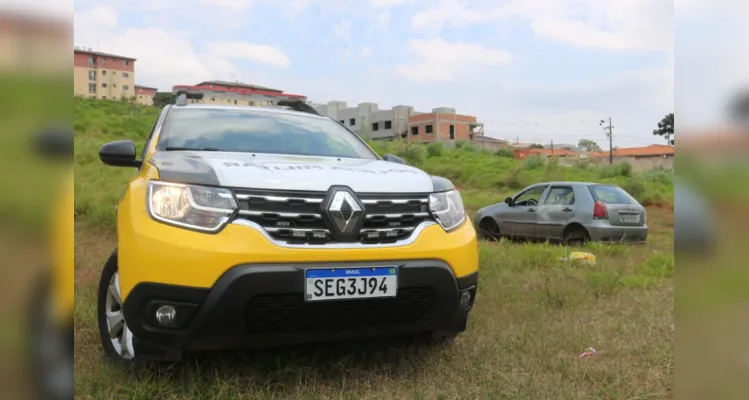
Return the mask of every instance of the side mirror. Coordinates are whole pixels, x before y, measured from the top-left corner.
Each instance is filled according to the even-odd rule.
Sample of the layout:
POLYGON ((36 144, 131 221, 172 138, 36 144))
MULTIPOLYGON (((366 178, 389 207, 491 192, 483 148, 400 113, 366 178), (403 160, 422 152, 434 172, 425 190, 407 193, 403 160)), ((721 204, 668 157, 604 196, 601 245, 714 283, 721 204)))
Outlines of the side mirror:
POLYGON ((99 156, 102 162, 107 165, 121 167, 140 167, 142 164, 142 160, 136 160, 136 148, 134 142, 130 140, 122 140, 104 144, 99 151, 99 156))
POLYGON ((51 128, 38 132, 35 136, 35 147, 37 152, 43 156, 56 159, 64 159, 69 160, 73 158, 74 150, 74 144, 72 132, 64 128, 51 128))
POLYGON ((511 197, 507 197, 504 202, 509 206, 512 207, 514 203, 512 198, 511 197))
POLYGON ((405 160, 404 160, 401 158, 391 154, 386 154, 382 157, 385 161, 397 163, 405 165, 406 164, 405 160))

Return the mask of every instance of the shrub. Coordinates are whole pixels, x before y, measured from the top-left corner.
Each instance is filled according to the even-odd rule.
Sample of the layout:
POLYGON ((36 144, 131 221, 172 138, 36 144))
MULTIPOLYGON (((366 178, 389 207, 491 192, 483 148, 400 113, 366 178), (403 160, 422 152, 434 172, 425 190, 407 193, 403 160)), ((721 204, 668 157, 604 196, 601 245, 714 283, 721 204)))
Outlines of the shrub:
POLYGON ((509 158, 513 158, 515 157, 515 153, 511 150, 507 148, 499 148, 495 153, 496 156, 500 157, 509 158))
POLYGON ((464 151, 476 152, 476 148, 475 143, 474 143, 470 141, 457 141, 456 144, 456 149, 464 151))
POLYGON ((539 169, 543 167, 545 163, 545 161, 542 157, 535 155, 533 155, 525 160, 523 164, 524 169, 529 170, 535 170, 539 169))
POLYGON ((427 146, 427 157, 431 158, 434 157, 438 157, 442 155, 444 147, 442 143, 440 142, 432 142, 434 143, 429 143, 427 146))

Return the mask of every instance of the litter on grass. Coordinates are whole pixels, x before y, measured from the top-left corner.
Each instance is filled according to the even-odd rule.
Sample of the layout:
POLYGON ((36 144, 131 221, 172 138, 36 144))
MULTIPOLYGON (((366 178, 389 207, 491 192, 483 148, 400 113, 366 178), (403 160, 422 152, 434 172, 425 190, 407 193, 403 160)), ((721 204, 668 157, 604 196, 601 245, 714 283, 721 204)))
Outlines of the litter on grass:
POLYGON ((594 254, 583 252, 572 252, 568 257, 564 257, 560 258, 561 261, 570 262, 580 262, 591 265, 596 265, 596 258, 594 254))
POLYGON ((588 357, 593 356, 596 354, 596 350, 594 348, 590 347, 587 350, 580 354, 578 358, 581 359, 588 357))

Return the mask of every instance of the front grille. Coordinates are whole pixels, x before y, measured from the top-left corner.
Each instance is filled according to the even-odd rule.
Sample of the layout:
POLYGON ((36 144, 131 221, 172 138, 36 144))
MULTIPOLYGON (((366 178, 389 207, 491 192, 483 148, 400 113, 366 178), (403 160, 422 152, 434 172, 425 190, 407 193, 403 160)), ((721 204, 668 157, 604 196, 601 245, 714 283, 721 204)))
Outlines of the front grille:
MULTIPOLYGON (((234 190, 240 207, 238 218, 251 221, 259 225, 274 239, 291 244, 323 244, 336 243, 324 220, 320 210, 326 192, 276 192, 245 190, 234 190)), ((364 222, 361 230, 356 238, 356 242, 363 244, 379 244, 392 243, 409 238, 419 224, 425 221, 434 221, 428 209, 428 194, 356 194, 366 210, 364 222)), ((353 211, 350 205, 344 204, 343 214, 348 217, 353 211)))
POLYGON ((436 294, 433 288, 400 288, 396 298, 342 300, 336 301, 305 302, 302 294, 285 294, 259 295, 252 298, 247 304, 245 313, 247 330, 249 334, 277 333, 286 334, 341 331, 417 322, 426 320, 428 312, 433 309, 436 299, 436 294))

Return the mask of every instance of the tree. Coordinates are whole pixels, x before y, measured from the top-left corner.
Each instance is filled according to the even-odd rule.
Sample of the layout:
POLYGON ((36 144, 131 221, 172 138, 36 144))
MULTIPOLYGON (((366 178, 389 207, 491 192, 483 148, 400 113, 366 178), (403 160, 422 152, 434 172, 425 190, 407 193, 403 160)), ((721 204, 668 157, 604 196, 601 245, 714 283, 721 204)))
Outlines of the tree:
POLYGON ((673 144, 674 142, 671 138, 675 132, 674 126, 675 124, 674 113, 669 113, 657 124, 658 128, 653 131, 653 135, 665 137, 668 144, 673 144))
POLYGON ((158 108, 162 108, 168 104, 175 104, 176 100, 176 95, 170 92, 157 92, 154 97, 153 101, 153 105, 158 108))
POLYGON ((529 149, 544 149, 544 146, 540 144, 533 144, 529 146, 529 149))
POLYGON ((595 141, 587 139, 582 139, 578 142, 578 146, 588 152, 600 152, 602 151, 600 147, 595 141))

